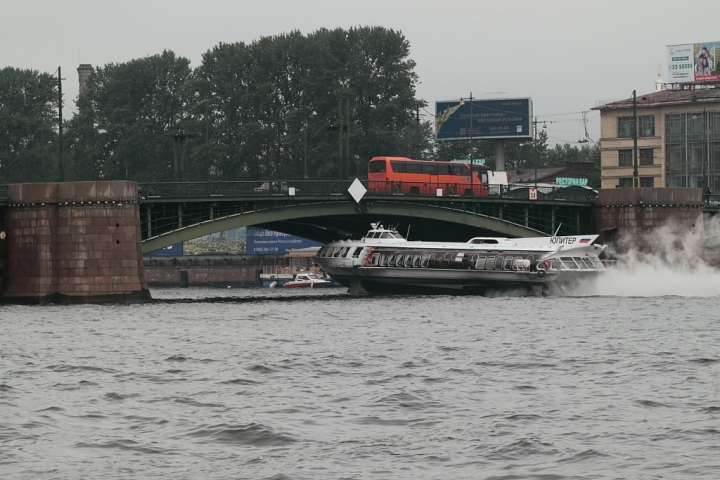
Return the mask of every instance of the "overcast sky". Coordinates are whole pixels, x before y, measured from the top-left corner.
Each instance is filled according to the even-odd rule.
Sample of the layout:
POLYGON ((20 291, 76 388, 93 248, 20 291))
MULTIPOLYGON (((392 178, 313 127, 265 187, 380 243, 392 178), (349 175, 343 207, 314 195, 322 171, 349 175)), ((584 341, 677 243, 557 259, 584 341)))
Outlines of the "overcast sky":
MULTIPOLYGON (((532 97, 538 120, 547 121, 550 143, 574 143, 584 137, 581 112, 590 110, 597 102, 628 98, 635 88, 639 94, 653 91, 659 64, 665 77, 667 45, 719 41, 720 1, 619 0, 527 0, 487 1, 363 0, 358 2, 313 0, 291 1, 171 0, 0 0, 0 67, 29 68, 52 74, 61 65, 66 102, 65 117, 73 114, 78 91, 77 66, 85 62, 94 66, 124 62, 170 50, 191 60, 193 68, 200 64, 202 54, 219 43, 248 42, 296 29, 305 34, 323 27, 381 26, 401 31, 410 42, 412 59, 416 61, 419 80, 417 95, 429 103, 427 118, 431 120, 435 101, 472 96, 479 98, 532 97)), ((593 140, 599 140, 599 113, 588 112, 588 132, 593 140)))

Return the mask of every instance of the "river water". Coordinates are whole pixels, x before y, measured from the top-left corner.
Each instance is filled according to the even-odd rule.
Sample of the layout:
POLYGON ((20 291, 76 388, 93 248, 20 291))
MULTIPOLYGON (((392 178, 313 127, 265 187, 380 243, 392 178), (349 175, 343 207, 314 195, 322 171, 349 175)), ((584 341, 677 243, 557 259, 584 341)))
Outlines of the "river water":
POLYGON ((12 479, 138 478, 229 479, 591 479, 719 478, 720 466, 720 322, 718 313, 720 281, 715 273, 697 281, 703 295, 633 295, 632 288, 646 285, 636 271, 624 293, 615 280, 607 283, 609 291, 543 298, 416 296, 349 298, 342 289, 287 291, 280 289, 153 289, 154 303, 142 305, 0 306, 0 477, 12 479))

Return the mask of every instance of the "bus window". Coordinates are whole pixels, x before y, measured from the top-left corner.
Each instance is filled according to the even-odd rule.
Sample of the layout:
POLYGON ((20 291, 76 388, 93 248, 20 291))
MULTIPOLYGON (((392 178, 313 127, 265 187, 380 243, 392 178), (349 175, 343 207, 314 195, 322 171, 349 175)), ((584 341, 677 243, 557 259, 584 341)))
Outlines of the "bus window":
POLYGON ((481 180, 484 185, 487 185, 488 183, 488 177, 487 173, 482 173, 481 176, 481 180))
POLYGON ((495 258, 494 265, 494 269, 501 270, 503 265, 504 257, 502 256, 496 256, 495 258))
POLYGON ((377 173, 386 172, 386 161, 384 160, 377 160, 369 162, 369 166, 368 169, 369 173, 377 173))
POLYGON ((452 164, 438 164, 438 175, 452 175, 452 164))
POLYGON ((406 163, 408 162, 400 161, 391 161, 391 165, 393 172, 398 173, 405 173, 406 171, 406 163))
POLYGON ((468 167, 464 164, 452 164, 452 175, 461 176, 469 176, 470 174, 468 167))
POLYGON ((422 173, 422 162, 406 162, 405 165, 406 169, 406 173, 422 173))
POLYGON ((438 167, 436 163, 430 162, 423 162, 421 163, 422 167, 422 173, 427 174, 433 175, 437 175, 438 173, 438 167))

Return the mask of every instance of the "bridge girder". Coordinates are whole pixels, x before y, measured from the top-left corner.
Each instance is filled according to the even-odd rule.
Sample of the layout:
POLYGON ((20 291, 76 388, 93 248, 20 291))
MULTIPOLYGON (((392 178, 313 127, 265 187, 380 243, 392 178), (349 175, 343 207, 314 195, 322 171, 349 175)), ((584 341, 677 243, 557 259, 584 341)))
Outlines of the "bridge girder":
POLYGON ((542 232, 500 219, 446 206, 435 206, 411 202, 363 201, 358 204, 350 200, 284 205, 280 207, 249 211, 186 226, 142 241, 142 253, 148 253, 174 244, 215 233, 240 227, 256 226, 301 236, 324 243, 339 238, 358 237, 366 232, 371 221, 379 221, 395 225, 412 226, 412 237, 425 240, 463 241, 476 236, 495 236, 520 237, 543 236, 542 232))

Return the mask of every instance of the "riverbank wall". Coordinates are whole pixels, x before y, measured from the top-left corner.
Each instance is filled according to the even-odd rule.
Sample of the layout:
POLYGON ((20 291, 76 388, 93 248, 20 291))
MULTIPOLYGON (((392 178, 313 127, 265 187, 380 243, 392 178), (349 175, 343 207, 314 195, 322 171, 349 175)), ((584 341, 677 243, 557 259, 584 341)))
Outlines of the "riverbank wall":
POLYGON ((145 266, 145 277, 149 286, 228 286, 263 286, 260 277, 263 267, 253 266, 240 266, 236 265, 222 266, 209 266, 180 265, 176 266, 145 266))

